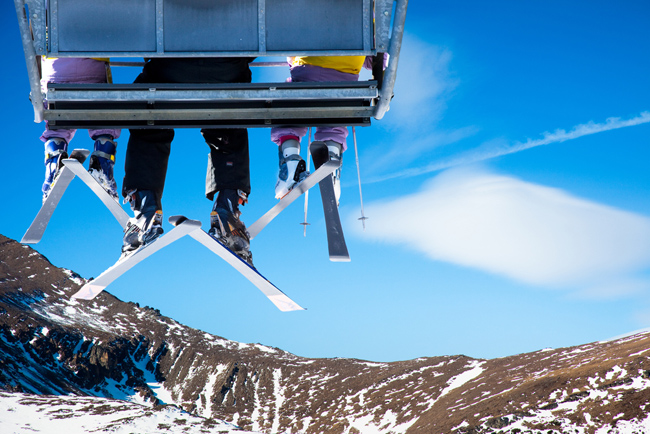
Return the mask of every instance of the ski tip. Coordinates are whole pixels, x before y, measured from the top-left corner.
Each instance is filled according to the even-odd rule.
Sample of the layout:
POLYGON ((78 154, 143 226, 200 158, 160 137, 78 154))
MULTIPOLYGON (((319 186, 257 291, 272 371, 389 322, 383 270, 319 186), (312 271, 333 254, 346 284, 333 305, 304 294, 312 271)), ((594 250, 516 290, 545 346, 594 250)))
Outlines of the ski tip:
POLYGON ((85 157, 89 156, 90 154, 90 150, 83 148, 77 148, 73 150, 70 155, 77 154, 82 155, 85 157))
POLYGON ((351 262, 351 258, 348 256, 330 256, 329 258, 331 262, 351 262))
POLYGON ((93 299, 106 288, 102 285, 91 284, 93 283, 89 282, 80 289, 80 290, 71 296, 72 299, 89 300, 93 299))
POLYGON ((294 311, 307 310, 296 303, 284 294, 279 294, 277 295, 269 295, 268 297, 270 300, 280 311, 285 312, 294 311))
POLYGON ((188 218, 184 216, 180 215, 173 215, 175 216, 170 216, 168 220, 170 224, 174 225, 172 226, 177 226, 184 222, 184 221, 188 220, 188 218))
POLYGON ((81 149, 74 149, 70 154, 69 159, 73 159, 78 161, 79 163, 83 164, 91 152, 87 149, 79 148, 81 149))
POLYGON ((309 145, 310 153, 312 153, 313 155, 314 151, 316 151, 324 149, 327 149, 327 145, 325 142, 321 141, 314 141, 309 145))

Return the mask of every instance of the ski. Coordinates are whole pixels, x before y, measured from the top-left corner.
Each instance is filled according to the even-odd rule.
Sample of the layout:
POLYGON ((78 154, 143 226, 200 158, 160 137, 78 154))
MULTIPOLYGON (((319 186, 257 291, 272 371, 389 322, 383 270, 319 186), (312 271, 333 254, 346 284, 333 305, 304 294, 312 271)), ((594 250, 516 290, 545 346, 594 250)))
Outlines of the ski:
POLYGON ((110 211, 121 226, 124 229, 129 219, 128 215, 124 210, 119 203, 119 201, 112 197, 92 175, 87 171, 80 162, 75 159, 67 159, 62 161, 65 167, 70 169, 73 173, 75 175, 87 185, 110 211))
MULTIPOLYGON (((32 223, 21 240, 21 243, 32 244, 38 243, 41 240, 55 209, 70 183, 74 179, 75 175, 69 168, 64 165, 59 172, 50 188, 50 192, 47 197, 32 223)), ((73 159, 81 165, 90 153, 90 151, 85 149, 74 149, 70 155, 70 159, 73 159)))
MULTIPOLYGON (((83 286, 79 291, 72 295, 73 299, 91 300, 99 294, 110 284, 140 262, 158 251, 202 226, 199 221, 185 219, 170 231, 152 242, 140 248, 133 253, 125 257, 121 258, 112 266, 95 279, 90 281, 83 286)), ((173 216, 170 221, 174 218, 173 216)))
POLYGON ((259 234, 261 230, 294 201, 307 191, 336 170, 339 166, 341 162, 331 161, 327 161, 300 183, 294 186, 291 191, 280 200, 277 204, 251 225, 248 228, 249 235, 251 240, 259 234))
MULTIPOLYGON (((202 229, 198 228, 189 233, 190 236, 220 257, 252 283, 280 310, 284 312, 304 309, 274 285, 253 267, 202 229)), ((170 219, 171 224, 182 224, 186 221, 184 217, 178 216, 175 222, 170 219)))
MULTIPOLYGON (((329 254, 330 260, 336 262, 349 262, 350 258, 344 236, 335 195, 332 175, 329 175, 319 182, 321 197, 323 205, 327 234, 329 254)), ((329 157, 329 152, 327 146, 324 142, 314 141, 310 146, 310 150, 314 164, 317 169, 331 161, 329 157)))

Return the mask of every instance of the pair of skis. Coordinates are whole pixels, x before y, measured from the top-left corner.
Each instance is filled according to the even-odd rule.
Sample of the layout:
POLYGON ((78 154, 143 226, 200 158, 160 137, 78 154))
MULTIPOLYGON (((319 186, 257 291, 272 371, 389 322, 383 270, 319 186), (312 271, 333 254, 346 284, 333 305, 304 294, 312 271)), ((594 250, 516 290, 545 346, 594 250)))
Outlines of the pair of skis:
POLYGON ((261 290, 278 309, 285 311, 304 310, 300 306, 270 282, 254 268, 217 240, 201 229, 201 222, 197 220, 190 220, 183 216, 172 216, 169 220, 175 227, 170 231, 153 242, 137 250, 133 253, 121 259, 97 278, 87 283, 71 298, 89 300, 94 298, 111 283, 127 271, 140 262, 170 244, 187 235, 195 239, 223 259, 261 290))
POLYGON ((350 260, 342 229, 333 183, 333 174, 340 166, 341 160, 330 160, 328 148, 325 143, 316 141, 310 145, 310 151, 316 170, 312 173, 307 178, 297 185, 272 208, 248 228, 251 240, 274 218, 283 210, 299 197, 318 183, 322 200, 327 233, 329 255, 330 261, 341 262, 346 262, 350 260))
MULTIPOLYGON (((201 222, 181 216, 173 216, 169 220, 175 227, 171 231, 150 244, 123 258, 99 276, 82 287, 72 298, 92 300, 111 283, 135 265, 159 250, 185 236, 189 235, 218 255, 250 281, 259 289, 282 311, 302 310, 302 308, 263 276, 257 270, 201 229, 201 222)), ((331 161, 325 143, 317 142, 310 148, 317 170, 296 187, 275 206, 249 227, 252 239, 274 218, 284 209, 315 184, 319 183, 326 219, 330 259, 340 261, 349 260, 333 188, 332 174, 340 165, 340 161, 331 161)), ((25 243, 37 243, 41 239, 53 212, 71 181, 76 175, 98 196, 111 212, 124 229, 129 218, 117 201, 107 193, 104 189, 82 166, 90 151, 81 149, 72 151, 70 159, 63 160, 63 166, 55 181, 47 198, 32 224, 21 241, 25 243)))
POLYGON ((70 155, 70 158, 63 160, 63 166, 60 170, 51 188, 50 192, 32 223, 24 235, 21 241, 22 243, 33 244, 37 243, 41 240, 53 213, 71 181, 77 176, 96 194, 113 215, 120 225, 124 228, 129 218, 128 214, 123 210, 118 201, 111 196, 92 175, 91 176, 82 165, 91 151, 84 149, 74 149, 70 155))

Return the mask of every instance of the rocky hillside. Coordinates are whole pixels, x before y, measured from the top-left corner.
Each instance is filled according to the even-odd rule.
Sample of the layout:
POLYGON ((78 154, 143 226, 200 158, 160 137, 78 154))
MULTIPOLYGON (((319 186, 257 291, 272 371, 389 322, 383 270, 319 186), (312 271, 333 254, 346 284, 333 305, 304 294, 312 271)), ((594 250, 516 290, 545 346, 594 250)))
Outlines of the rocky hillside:
POLYGON ((35 250, 0 235, 0 385, 1 397, 22 394, 115 398, 156 410, 170 405, 188 412, 194 417, 224 420, 247 430, 269 433, 567 433, 607 433, 650 432, 650 334, 642 333, 613 341, 588 344, 577 347, 547 350, 492 360, 478 360, 463 356, 432 357, 391 363, 378 363, 349 359, 307 359, 264 345, 238 343, 181 325, 151 308, 121 301, 105 292, 91 302, 74 301, 69 298, 85 281, 70 271, 57 268, 35 250))

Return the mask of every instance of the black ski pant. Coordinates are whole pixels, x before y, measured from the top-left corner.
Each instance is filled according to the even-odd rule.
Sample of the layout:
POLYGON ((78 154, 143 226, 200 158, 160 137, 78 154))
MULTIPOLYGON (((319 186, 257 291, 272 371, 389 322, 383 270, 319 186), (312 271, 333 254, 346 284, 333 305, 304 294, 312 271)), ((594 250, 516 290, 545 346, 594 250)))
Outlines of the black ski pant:
MULTIPOLYGON (((131 129, 127 147, 125 161, 125 175, 121 192, 125 198, 131 190, 151 190, 155 192, 158 208, 162 210, 162 199, 171 146, 174 136, 174 129, 131 129)), ((211 200, 218 191, 226 189, 241 190, 248 195, 251 189, 250 182, 249 152, 248 133, 246 129, 215 128, 200 130, 210 149, 206 179, 206 197, 211 200)), ((251 83, 251 73, 248 64, 254 58, 158 58, 149 60, 145 65, 142 73, 136 78, 135 83, 251 83)))

